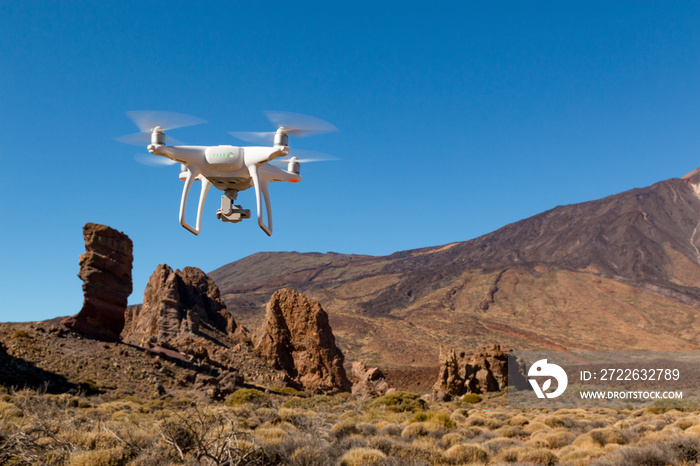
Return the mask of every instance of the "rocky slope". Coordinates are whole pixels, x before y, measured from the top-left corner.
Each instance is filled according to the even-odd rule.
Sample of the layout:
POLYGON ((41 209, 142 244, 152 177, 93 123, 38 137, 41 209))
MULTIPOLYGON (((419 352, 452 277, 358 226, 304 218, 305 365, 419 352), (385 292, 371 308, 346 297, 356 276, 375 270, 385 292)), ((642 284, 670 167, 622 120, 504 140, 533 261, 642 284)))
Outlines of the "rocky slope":
POLYGON ((290 287, 322 303, 340 346, 349 362, 360 360, 381 366, 436 365, 441 344, 471 350, 486 344, 500 344, 518 349, 634 349, 687 350, 700 348, 700 250, 700 196, 698 172, 590 202, 561 206, 469 241, 376 257, 327 253, 258 253, 209 273, 219 286, 224 300, 239 322, 256 327, 264 314, 264 303, 280 287, 290 287))

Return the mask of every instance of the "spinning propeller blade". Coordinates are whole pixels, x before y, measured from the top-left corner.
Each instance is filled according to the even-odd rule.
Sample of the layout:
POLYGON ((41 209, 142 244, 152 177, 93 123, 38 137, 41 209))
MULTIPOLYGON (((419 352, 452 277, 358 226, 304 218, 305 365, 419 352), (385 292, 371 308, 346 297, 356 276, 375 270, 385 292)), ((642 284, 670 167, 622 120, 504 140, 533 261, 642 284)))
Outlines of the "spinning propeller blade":
POLYGON ((127 116, 134 122, 141 132, 150 132, 158 125, 165 131, 178 128, 206 123, 204 119, 189 115, 171 112, 157 111, 127 111, 127 116))
MULTIPOLYGON (((116 138, 117 141, 134 145, 148 145, 151 141, 151 132, 156 126, 160 126, 164 131, 206 123, 203 119, 194 116, 172 112, 152 111, 130 111, 125 113, 135 124, 141 132, 128 135, 116 138)), ((171 145, 182 145, 182 142, 176 140, 168 136, 168 143, 171 145)))
POLYGON ((175 161, 163 156, 156 156, 156 155, 137 153, 139 154, 134 155, 134 160, 139 163, 145 165, 156 167, 171 166, 179 163, 175 161))
POLYGON ((298 163, 305 163, 325 161, 331 161, 340 160, 339 158, 331 155, 319 152, 303 150, 294 150, 295 154, 284 158, 278 158, 268 163, 285 168, 293 158, 298 163), (303 156, 298 158, 297 155, 303 156))
POLYGON ((336 127, 330 123, 315 117, 295 113, 278 111, 265 111, 267 117, 275 126, 283 128, 286 133, 299 137, 305 137, 311 135, 339 131, 336 127))
POLYGON ((275 132, 238 132, 230 131, 229 134, 241 140, 252 143, 257 144, 262 144, 266 145, 274 143, 274 138, 275 132))
MULTIPOLYGON (((284 133, 293 135, 297 137, 304 137, 317 134, 321 134, 338 130, 335 126, 318 118, 305 115, 287 112, 275 111, 266 111, 265 113, 269 120, 276 126, 282 129, 284 133)), ((256 144, 264 144, 266 145, 274 143, 274 139, 276 132, 237 132, 231 131, 229 134, 244 141, 256 144)))

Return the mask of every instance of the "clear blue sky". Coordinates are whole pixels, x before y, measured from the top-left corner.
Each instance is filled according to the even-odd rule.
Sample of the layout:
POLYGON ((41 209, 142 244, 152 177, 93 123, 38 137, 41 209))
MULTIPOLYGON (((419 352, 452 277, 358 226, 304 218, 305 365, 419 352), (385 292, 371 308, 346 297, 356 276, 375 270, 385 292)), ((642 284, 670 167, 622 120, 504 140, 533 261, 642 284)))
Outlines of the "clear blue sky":
MULTIPOLYGON (((128 234, 134 242, 134 291, 129 302, 139 303, 148 277, 160 262, 176 267, 197 266, 207 272, 258 251, 327 251, 380 255, 402 250, 467 240, 558 205, 587 201, 684 174, 700 165, 700 2, 655 1, 381 2, 251 1, 195 2, 173 1, 105 2, 0 0, 0 158, 3 172, 0 241, 0 321, 39 320, 76 313, 83 303, 78 258, 83 251, 82 226, 87 222, 104 223, 128 234), (172 136, 195 145, 237 144, 227 131, 272 131, 262 111, 281 110, 317 116, 338 126, 340 132, 292 141, 290 146, 325 152, 342 160, 303 166, 303 183, 278 183, 271 186, 275 233, 270 239, 251 220, 235 225, 215 219, 220 193, 210 190, 200 237, 180 227, 177 218, 181 186, 177 167, 153 168, 133 162, 139 148, 118 143, 113 138, 136 131, 124 111, 146 109, 188 113, 208 120, 209 124, 173 131, 172 136)), ((253 193, 246 190, 238 199, 253 210, 253 193)))

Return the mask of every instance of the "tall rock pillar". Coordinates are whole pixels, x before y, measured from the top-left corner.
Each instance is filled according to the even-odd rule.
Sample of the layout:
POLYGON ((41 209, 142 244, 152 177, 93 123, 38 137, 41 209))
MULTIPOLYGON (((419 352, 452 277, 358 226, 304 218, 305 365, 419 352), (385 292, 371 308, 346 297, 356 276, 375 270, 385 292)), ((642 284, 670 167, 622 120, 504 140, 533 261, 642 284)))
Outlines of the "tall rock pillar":
POLYGON ((63 320, 63 325, 80 333, 105 341, 117 341, 124 326, 127 300, 132 291, 132 281, 133 243, 126 234, 104 225, 87 223, 83 228, 86 252, 80 256, 80 271, 78 276, 83 280, 84 303, 80 312, 76 315, 63 320))

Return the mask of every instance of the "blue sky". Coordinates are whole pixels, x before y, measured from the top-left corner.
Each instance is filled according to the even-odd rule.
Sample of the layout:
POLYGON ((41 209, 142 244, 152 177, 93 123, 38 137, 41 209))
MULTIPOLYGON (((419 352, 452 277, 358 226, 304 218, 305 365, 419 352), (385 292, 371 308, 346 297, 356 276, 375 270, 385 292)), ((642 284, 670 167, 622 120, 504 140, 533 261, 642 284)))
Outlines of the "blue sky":
MULTIPOLYGON (((687 173, 700 165, 700 2, 521 1, 517 2, 319 2, 239 1, 217 2, 149 1, 130 2, 0 1, 0 157, 2 161, 0 250, 2 294, 0 321, 38 320, 77 313, 83 302, 78 257, 84 250, 81 227, 87 222, 104 223, 128 234, 134 243, 134 291, 129 302, 139 303, 148 277, 160 262, 176 267, 197 266, 207 272, 258 251, 331 251, 374 255, 471 239, 555 206, 591 200, 687 173), (181 188, 177 167, 153 168, 133 162, 139 148, 118 143, 113 138, 137 131, 125 114, 129 110, 163 110, 197 115, 210 123, 172 131, 172 136, 195 145, 239 144, 227 131, 273 131, 262 111, 281 110, 316 116, 337 125, 339 132, 290 141, 290 146, 333 154, 342 160, 303 166, 303 182, 271 185, 275 234, 269 239, 252 220, 233 225, 215 219, 220 193, 212 188, 207 201, 201 236, 195 237, 180 226, 177 219, 181 188)), ((244 207, 254 209, 250 189, 238 197, 244 207)))

